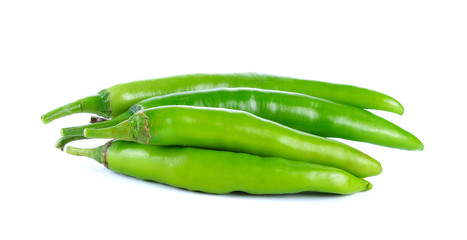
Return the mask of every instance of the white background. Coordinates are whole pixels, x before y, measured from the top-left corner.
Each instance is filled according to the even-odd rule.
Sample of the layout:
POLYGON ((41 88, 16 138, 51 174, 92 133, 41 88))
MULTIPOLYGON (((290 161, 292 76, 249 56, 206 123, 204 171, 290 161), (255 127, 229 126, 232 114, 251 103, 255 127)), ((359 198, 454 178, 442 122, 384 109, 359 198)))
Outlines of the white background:
MULTIPOLYGON (((0 239, 224 239, 338 239, 402 239, 430 237, 440 239, 465 239, 466 209, 466 102, 464 82, 467 78, 467 8, 464 1, 227 1, 127 1, 46 1, 1 1, 0 6, 1 152, 0 183, 0 239), (381 161, 384 171, 380 176, 368 178, 374 185, 373 190, 348 196, 336 196, 310 193, 280 196, 255 196, 243 194, 217 195, 195 193, 115 174, 90 159, 68 155, 53 148, 61 127, 84 124, 89 119, 89 114, 79 114, 44 125, 40 121, 41 114, 61 105, 121 82, 191 73, 227 73, 232 72, 257 72, 356 85, 384 92, 396 98, 404 105, 406 112, 403 116, 379 111, 373 111, 415 134, 424 142, 426 150, 411 152, 345 141, 381 161)), ((76 146, 96 146, 103 141, 82 142, 76 146)))

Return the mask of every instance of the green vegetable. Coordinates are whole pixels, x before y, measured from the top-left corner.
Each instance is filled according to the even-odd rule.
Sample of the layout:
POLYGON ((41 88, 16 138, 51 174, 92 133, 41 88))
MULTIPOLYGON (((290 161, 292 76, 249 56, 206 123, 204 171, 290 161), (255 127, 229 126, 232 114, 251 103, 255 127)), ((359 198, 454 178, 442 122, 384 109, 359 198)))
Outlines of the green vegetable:
POLYGON ((336 84, 323 82, 257 74, 194 74, 147 80, 137 81, 116 85, 101 91, 98 94, 81 99, 58 108, 49 112, 42 116, 42 121, 46 123, 71 114, 83 112, 94 113, 106 117, 115 117, 127 110, 133 104, 149 97, 165 95, 171 93, 206 89, 244 87, 248 87, 295 92, 317 97, 365 109, 376 109, 394 112, 399 114, 403 114, 404 110, 401 104, 394 99, 384 94, 371 90, 348 85, 336 84))
POLYGON ((154 97, 140 101, 125 112, 113 119, 79 127, 66 128, 61 131, 64 136, 83 136, 84 128, 100 128, 113 126, 127 119, 137 111, 165 105, 182 105, 225 108, 245 111, 266 119, 271 120, 292 128, 324 137, 335 137, 352 140, 367 142, 390 147, 411 150, 423 150, 423 144, 413 135, 388 121, 369 112, 358 108, 336 103, 302 94, 287 92, 246 88, 235 88, 233 89, 217 89, 183 92, 154 97))
POLYGON ((292 161, 276 157, 261 157, 247 154, 183 147, 167 147, 143 145, 122 141, 114 141, 93 149, 83 149, 68 147, 67 152, 71 154, 91 157, 115 172, 146 180, 154 181, 190 190, 218 194, 225 194, 234 191, 240 191, 255 194, 273 194, 294 193, 306 191, 326 192, 340 194, 350 194, 371 189, 372 185, 368 182, 339 169, 304 162, 292 161))
POLYGON ((280 157, 292 160, 306 161, 323 165, 340 168, 358 177, 365 177, 379 174, 382 170, 380 165, 377 161, 365 154, 351 147, 339 142, 298 131, 268 120, 263 119, 246 112, 219 108, 210 108, 186 106, 163 106, 139 111, 126 120, 117 125, 108 128, 94 129, 89 128, 84 131, 85 137, 94 138, 113 138, 122 140, 133 141, 144 144, 161 145, 174 145, 198 147, 247 153, 262 156, 280 157))

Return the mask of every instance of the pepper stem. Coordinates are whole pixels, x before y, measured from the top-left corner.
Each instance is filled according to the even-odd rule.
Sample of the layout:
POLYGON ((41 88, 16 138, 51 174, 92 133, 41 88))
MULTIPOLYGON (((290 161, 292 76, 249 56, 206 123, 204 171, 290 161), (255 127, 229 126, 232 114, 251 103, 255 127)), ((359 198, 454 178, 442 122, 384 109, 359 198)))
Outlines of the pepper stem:
POLYGON ((129 141, 136 141, 136 137, 133 133, 131 123, 129 120, 125 120, 117 125, 106 128, 98 128, 100 129, 92 128, 85 128, 84 131, 84 136, 88 138, 112 138, 129 141))
POLYGON ((108 142, 107 144, 94 148, 86 149, 69 146, 66 148, 66 152, 73 155, 81 156, 85 156, 93 159, 100 163, 103 163, 104 157, 104 152, 107 148, 108 142))
POLYGON ((56 145, 54 146, 63 151, 66 144, 67 144, 74 141, 78 140, 87 139, 86 137, 82 136, 63 136, 65 137, 61 137, 55 144, 56 145))
POLYGON ((110 120, 107 118, 95 116, 91 116, 89 123, 96 123, 106 121, 110 120))
POLYGON ((132 111, 127 111, 116 117, 112 119, 106 121, 98 122, 91 124, 84 125, 82 126, 65 128, 61 129, 62 136, 84 136, 84 131, 87 127, 88 129, 93 128, 105 128, 109 127, 114 126, 129 118, 133 113, 132 111))
POLYGON ((109 92, 106 90, 101 90, 98 94, 86 97, 70 103, 55 109, 41 116, 41 121, 45 124, 62 117, 77 113, 93 113, 101 116, 108 117, 111 112, 110 107, 109 96, 109 92))
POLYGON ((46 124, 52 121, 62 117, 76 113, 78 113, 82 112, 82 105, 81 103, 82 99, 76 101, 60 107, 48 112, 45 114, 41 116, 41 119, 44 124, 46 124))

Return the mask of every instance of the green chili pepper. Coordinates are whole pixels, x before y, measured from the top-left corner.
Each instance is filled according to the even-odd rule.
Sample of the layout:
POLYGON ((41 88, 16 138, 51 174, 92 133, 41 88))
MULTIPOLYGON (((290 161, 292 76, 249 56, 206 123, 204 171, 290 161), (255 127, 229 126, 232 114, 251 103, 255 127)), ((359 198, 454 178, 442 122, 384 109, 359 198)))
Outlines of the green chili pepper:
POLYGON ((83 136, 84 128, 100 128, 113 126, 127 119, 137 111, 165 105, 182 105, 225 108, 245 111, 266 119, 271 120, 292 128, 324 137, 333 137, 366 142, 396 148, 411 150, 423 150, 423 143, 413 135, 390 122, 367 111, 357 108, 332 102, 302 94, 278 91, 246 88, 233 88, 231 89, 217 89, 183 92, 154 97, 143 100, 129 108, 130 109, 113 119, 83 126, 62 129, 63 136, 83 136))
POLYGON ((372 185, 367 181, 356 177, 340 169, 303 162, 288 160, 276 157, 261 157, 247 154, 185 147, 172 147, 152 146, 122 141, 112 141, 95 149, 84 149, 68 147, 67 152, 74 155, 86 156, 96 160, 115 172, 135 177, 140 179, 158 182, 194 191, 199 191, 216 194, 224 194, 236 191, 240 191, 253 194, 274 194, 295 193, 307 191, 324 192, 340 194, 350 194, 371 189, 372 185))
POLYGON ((323 165, 340 168, 358 177, 364 177, 376 175, 382 171, 380 163, 369 156, 343 143, 298 131, 268 120, 263 119, 246 112, 235 110, 186 106, 164 106, 137 112, 128 119, 115 126, 98 129, 85 129, 84 136, 91 138, 112 138, 153 145, 187 146, 240 152, 269 157, 280 157, 292 160, 306 161, 323 165))
POLYGON ((399 114, 403 114, 404 110, 401 104, 396 100, 382 93, 349 85, 335 84, 317 81, 297 79, 284 77, 254 74, 193 74, 148 80, 137 81, 116 85, 101 91, 96 95, 90 96, 65 105, 49 112, 42 116, 42 121, 46 123, 71 114, 84 112, 93 113, 106 117, 114 117, 119 115, 125 111, 132 105, 144 99, 155 96, 165 95, 171 93, 206 89, 221 88, 247 87, 295 92, 300 93, 366 109, 376 109, 394 112, 399 114))

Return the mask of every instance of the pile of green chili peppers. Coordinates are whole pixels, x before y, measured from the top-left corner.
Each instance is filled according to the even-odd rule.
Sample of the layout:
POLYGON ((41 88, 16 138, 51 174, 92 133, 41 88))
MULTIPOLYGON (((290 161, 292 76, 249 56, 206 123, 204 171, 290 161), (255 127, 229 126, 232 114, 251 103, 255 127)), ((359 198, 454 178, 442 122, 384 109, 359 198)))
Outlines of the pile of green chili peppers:
POLYGON ((365 153, 329 137, 365 142, 393 148, 409 150, 423 150, 423 143, 412 134, 365 109, 374 109, 403 114, 404 110, 401 104, 393 98, 380 92, 354 86, 259 74, 194 74, 131 82, 112 86, 97 93, 50 111, 42 116, 42 121, 46 123, 71 114, 84 112, 96 114, 101 117, 92 117, 90 124, 61 129, 62 136, 55 145, 62 150, 69 142, 90 138, 100 138, 113 139, 104 145, 90 149, 85 149, 68 146, 66 152, 75 155, 86 156, 94 159, 113 171, 145 180, 150 180, 189 190, 217 194, 223 194, 238 191, 254 194, 280 194, 310 191, 340 194, 350 194, 371 189, 372 185, 363 178, 380 174, 382 170, 380 163, 365 153))

